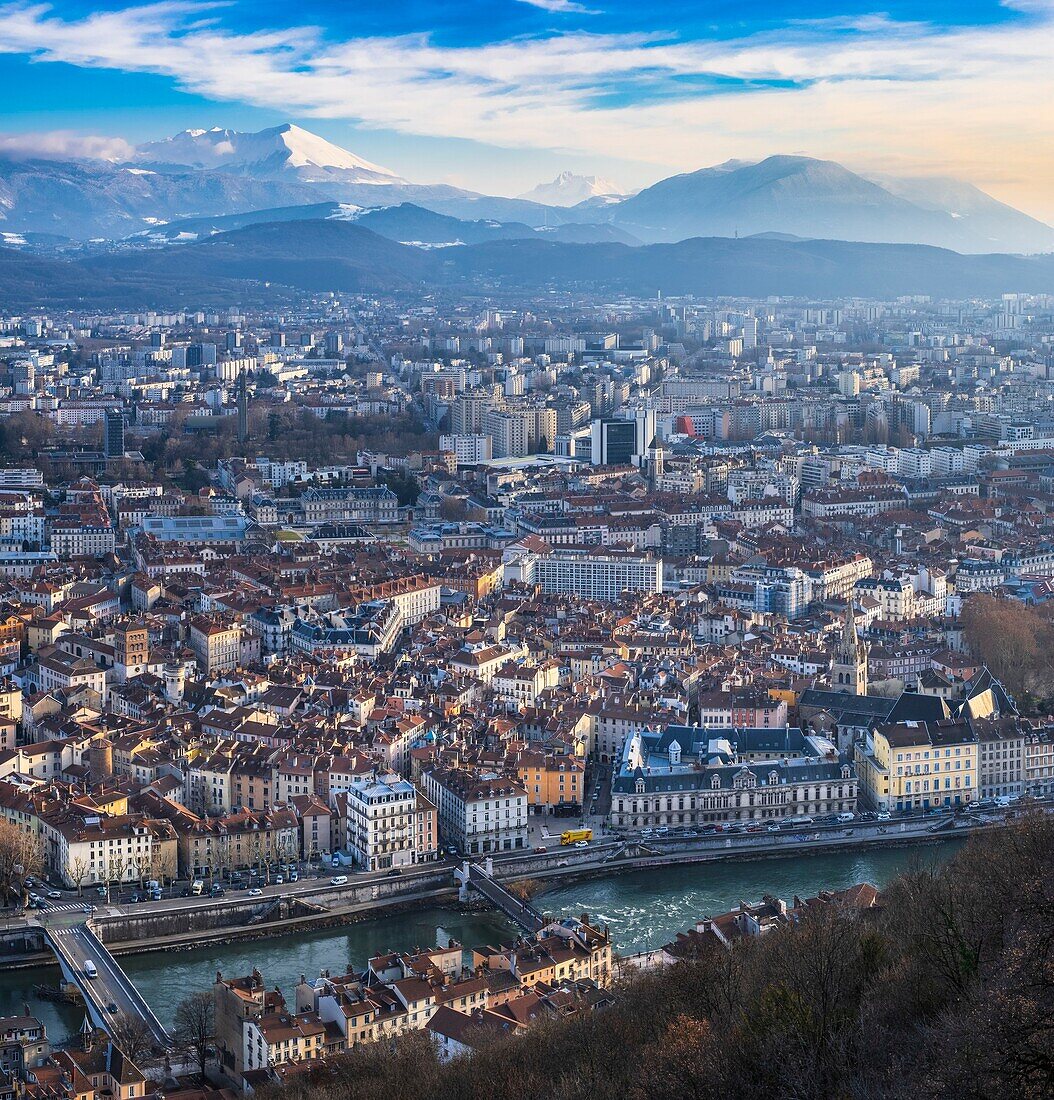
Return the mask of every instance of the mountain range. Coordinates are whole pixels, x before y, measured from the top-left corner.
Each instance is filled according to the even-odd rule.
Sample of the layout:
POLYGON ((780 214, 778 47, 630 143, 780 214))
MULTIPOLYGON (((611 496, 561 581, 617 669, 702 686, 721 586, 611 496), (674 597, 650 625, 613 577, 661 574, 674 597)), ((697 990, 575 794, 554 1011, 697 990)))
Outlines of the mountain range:
POLYGON ((573 223, 533 227, 522 222, 487 219, 466 220, 439 213, 408 201, 394 206, 362 207, 345 203, 327 202, 267 209, 238 214, 176 220, 144 231, 138 235, 140 240, 157 244, 201 239, 221 233, 265 223, 319 220, 354 222, 394 241, 429 248, 457 246, 495 240, 537 238, 564 243, 590 243, 613 242, 636 245, 643 242, 612 224, 573 223))
POLYGON ((354 222, 331 220, 263 223, 230 230, 196 242, 96 254, 72 259, 54 259, 0 248, 0 298, 17 308, 111 306, 134 308, 288 301, 298 292, 418 293, 448 290, 491 295, 558 292, 576 294, 797 296, 819 298, 849 295, 882 298, 916 294, 954 298, 997 295, 1007 289, 1041 293, 1054 293, 1054 256, 965 255, 928 246, 786 239, 770 235, 747 238, 693 238, 678 243, 631 246, 619 243, 565 244, 535 236, 429 249, 399 243, 354 222))
POLYGON ((127 162, 0 158, 0 232, 37 250, 64 238, 77 243, 99 239, 143 247, 185 232, 188 240, 266 220, 365 217, 361 210, 402 209, 388 221, 410 222, 409 206, 476 227, 430 224, 429 234, 408 235, 408 225, 392 238, 434 244, 528 237, 540 231, 561 242, 671 243, 695 237, 746 237, 774 233, 808 239, 930 244, 966 253, 1039 253, 1054 250, 1054 229, 959 180, 865 177, 834 162, 799 156, 772 156, 757 162, 732 161, 665 179, 632 195, 622 195, 610 180, 568 172, 515 198, 481 194, 448 185, 415 183, 293 124, 286 124, 251 133, 219 128, 187 131, 139 146, 127 162), (441 240, 455 229, 462 235, 441 240))

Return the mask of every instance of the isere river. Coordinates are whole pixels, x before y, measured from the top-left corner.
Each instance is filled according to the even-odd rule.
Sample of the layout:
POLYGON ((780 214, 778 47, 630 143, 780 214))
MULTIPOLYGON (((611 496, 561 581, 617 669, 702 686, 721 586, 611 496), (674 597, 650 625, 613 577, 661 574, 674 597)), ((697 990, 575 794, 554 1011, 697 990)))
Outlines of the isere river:
MULTIPOLYGON (((661 946, 701 917, 721 914, 742 901, 757 901, 766 893, 789 900, 866 881, 881 887, 903 869, 949 858, 961 843, 950 841, 937 844, 721 863, 656 868, 564 885, 535 896, 535 905, 553 915, 589 914, 592 921, 608 925, 616 950, 628 953, 661 946)), ((336 974, 364 967, 368 957, 387 951, 429 946, 455 939, 468 946, 509 941, 517 932, 500 913, 435 907, 380 915, 341 927, 176 951, 121 956, 120 963, 166 1026, 171 1022, 176 1005, 188 992, 210 988, 218 970, 227 975, 244 975, 257 966, 269 986, 279 986, 291 1002, 299 976, 315 977, 325 968, 336 974)), ((43 1021, 53 1042, 61 1042, 77 1032, 84 1018, 82 1009, 38 998, 33 987, 58 984, 58 966, 0 972, 0 1017, 29 1011, 43 1021)))

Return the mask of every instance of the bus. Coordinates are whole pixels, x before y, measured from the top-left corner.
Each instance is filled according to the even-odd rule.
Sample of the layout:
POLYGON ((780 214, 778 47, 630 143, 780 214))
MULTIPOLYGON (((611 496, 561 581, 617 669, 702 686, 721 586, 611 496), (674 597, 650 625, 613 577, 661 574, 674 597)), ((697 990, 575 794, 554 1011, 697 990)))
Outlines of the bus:
POLYGON ((592 829, 586 828, 581 829, 568 830, 561 833, 561 845, 565 846, 574 844, 578 842, 588 842, 592 840, 593 834, 592 829))

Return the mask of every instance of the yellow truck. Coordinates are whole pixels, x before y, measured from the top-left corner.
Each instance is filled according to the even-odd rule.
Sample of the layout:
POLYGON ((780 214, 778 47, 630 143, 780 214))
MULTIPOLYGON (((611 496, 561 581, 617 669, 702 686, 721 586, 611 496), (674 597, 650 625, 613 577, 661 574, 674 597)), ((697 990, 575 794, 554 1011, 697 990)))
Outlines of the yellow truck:
POLYGON ((593 833, 591 829, 585 828, 583 829, 570 830, 564 831, 561 835, 561 844, 565 846, 583 842, 588 843, 593 838, 593 833))

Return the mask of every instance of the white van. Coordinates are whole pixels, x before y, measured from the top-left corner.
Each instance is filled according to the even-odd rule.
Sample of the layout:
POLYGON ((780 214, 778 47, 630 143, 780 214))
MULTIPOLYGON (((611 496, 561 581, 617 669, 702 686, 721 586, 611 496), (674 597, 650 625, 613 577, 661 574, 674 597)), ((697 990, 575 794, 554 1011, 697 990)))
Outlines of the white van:
POLYGON ((95 979, 99 973, 94 962, 90 960, 86 960, 83 967, 83 971, 86 978, 91 979, 95 979))
POLYGON ((204 889, 204 885, 203 881, 199 879, 195 879, 192 884, 191 891, 192 896, 201 896, 204 889))
POLYGON ((340 875, 332 878, 330 883, 335 886, 341 886, 347 884, 348 880, 348 877, 344 875, 340 875))
POLYGON ((838 823, 847 823, 855 820, 855 813, 844 811, 837 814, 836 819, 838 823))

